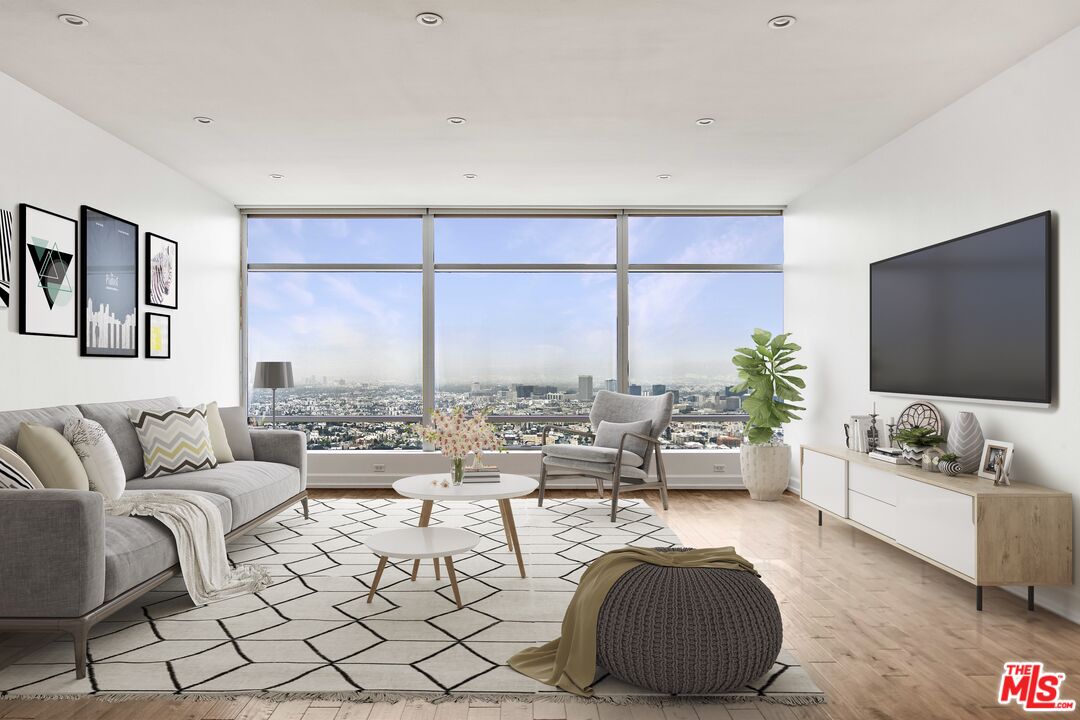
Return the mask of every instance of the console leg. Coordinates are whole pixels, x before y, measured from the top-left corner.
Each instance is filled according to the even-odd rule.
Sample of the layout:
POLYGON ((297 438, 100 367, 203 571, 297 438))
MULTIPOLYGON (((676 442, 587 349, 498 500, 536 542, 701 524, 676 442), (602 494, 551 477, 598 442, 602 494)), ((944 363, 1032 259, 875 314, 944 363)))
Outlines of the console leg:
POLYGON ((976 611, 983 611, 983 586, 976 586, 976 611))
POLYGON ((818 526, 822 526, 823 524, 823 513, 820 509, 818 512, 818 516, 817 521, 818 526))
POLYGON ((1028 611, 1035 611, 1035 586, 1028 586, 1028 611))

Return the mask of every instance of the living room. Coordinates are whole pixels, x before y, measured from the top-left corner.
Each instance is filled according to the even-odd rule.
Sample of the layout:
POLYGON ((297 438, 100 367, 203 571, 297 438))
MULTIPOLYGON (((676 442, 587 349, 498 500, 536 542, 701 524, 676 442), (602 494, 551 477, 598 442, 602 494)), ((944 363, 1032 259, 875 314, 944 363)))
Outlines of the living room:
POLYGON ((1080 417, 1080 395, 1069 360, 1080 339, 1074 322, 1078 200, 1080 8, 1071 2, 892 3, 845 0, 818 7, 727 2, 377 3, 75 4, 16 0, 1 6, 0 374, 0 718, 426 718, 574 720, 629 713, 649 719, 1004 717, 1071 708, 1080 638, 1068 448, 1080 417), (1043 696, 1023 689, 1032 674, 1045 680, 1043 696))

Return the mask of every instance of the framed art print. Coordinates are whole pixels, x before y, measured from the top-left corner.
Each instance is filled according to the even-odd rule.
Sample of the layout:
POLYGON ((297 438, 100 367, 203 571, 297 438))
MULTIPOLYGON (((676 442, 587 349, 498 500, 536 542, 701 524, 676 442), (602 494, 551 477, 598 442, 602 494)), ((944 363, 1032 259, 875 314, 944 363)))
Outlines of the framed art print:
POLYGON ((10 306, 11 280, 11 255, 13 220, 13 216, 11 212, 5 209, 0 209, 0 308, 10 306))
POLYGON ((77 336, 76 311, 79 259, 77 243, 78 221, 26 204, 20 204, 20 238, 18 243, 20 308, 19 334, 73 338, 77 336))
POLYGON ((171 317, 164 314, 146 312, 146 320, 145 357, 153 359, 167 359, 171 357, 171 317))
POLYGON ((145 276, 146 288, 146 304, 154 306, 174 309, 178 308, 178 246, 176 242, 155 234, 146 232, 145 276))
POLYGON ((82 206, 81 214, 82 230, 82 258, 80 318, 82 328, 80 349, 83 356, 106 357, 138 357, 138 225, 87 206, 82 206))

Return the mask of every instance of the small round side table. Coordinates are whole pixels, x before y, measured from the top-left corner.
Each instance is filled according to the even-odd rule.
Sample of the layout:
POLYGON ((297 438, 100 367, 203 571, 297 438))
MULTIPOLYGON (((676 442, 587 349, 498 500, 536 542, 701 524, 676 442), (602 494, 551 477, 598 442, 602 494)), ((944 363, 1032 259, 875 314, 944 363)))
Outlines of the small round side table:
POLYGON ((439 527, 429 528, 410 527, 376 533, 365 540, 365 544, 380 559, 366 602, 372 602, 383 573, 389 559, 411 559, 418 563, 422 559, 434 559, 438 578, 438 559, 443 558, 454 597, 458 608, 462 607, 452 556, 469 551, 477 545, 480 536, 463 529, 439 527))

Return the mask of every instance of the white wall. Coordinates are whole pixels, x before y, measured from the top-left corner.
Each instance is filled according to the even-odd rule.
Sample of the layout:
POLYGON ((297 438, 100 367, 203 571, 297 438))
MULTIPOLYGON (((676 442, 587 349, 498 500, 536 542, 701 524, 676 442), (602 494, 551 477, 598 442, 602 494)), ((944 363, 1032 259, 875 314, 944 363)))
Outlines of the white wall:
MULTIPOLYGON (((0 72, 0 207, 12 211, 16 221, 14 244, 18 242, 18 204, 24 202, 77 220, 83 203, 138 224, 143 238, 148 230, 179 242, 179 310, 140 307, 140 351, 142 355, 143 312, 148 309, 172 315, 172 360, 80 358, 78 339, 18 335, 17 288, 12 308, 0 309, 0 409, 126 399, 174 394, 186 403, 217 399, 225 405, 238 403, 239 217, 229 202, 0 72)), ((142 261, 144 243, 140 237, 140 290, 143 294, 142 261)), ((13 281, 18 282, 17 261, 13 268, 13 281)))
MULTIPOLYGON (((895 416, 908 400, 870 394, 868 388, 868 266, 869 262, 1048 209, 1054 211, 1058 237, 1058 377, 1052 409, 1022 409, 996 405, 935 401, 950 421, 959 410, 974 410, 988 437, 1016 442, 1014 478, 1080 494, 1075 437, 1080 429, 1080 328, 1076 314, 1080 300, 1080 210, 1080 85, 1075 77, 1080 64, 1080 31, 1075 29, 790 204, 786 214, 786 329, 794 331, 808 366, 805 420, 789 429, 790 441, 843 444, 842 422, 852 414, 868 412, 874 400, 885 417, 895 416)), ((1080 587, 1038 590, 1038 603, 1080 621, 1080 587)))

